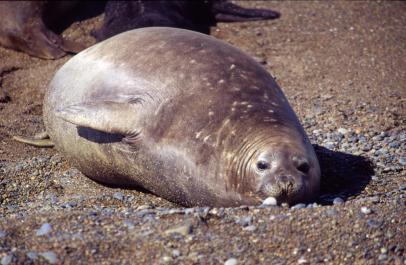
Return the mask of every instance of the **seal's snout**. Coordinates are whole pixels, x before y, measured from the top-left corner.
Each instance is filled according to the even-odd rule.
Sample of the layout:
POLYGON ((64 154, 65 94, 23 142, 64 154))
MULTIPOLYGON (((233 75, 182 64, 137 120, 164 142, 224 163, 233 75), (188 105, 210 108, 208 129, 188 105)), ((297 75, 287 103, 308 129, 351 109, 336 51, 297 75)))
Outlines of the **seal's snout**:
POLYGON ((277 177, 276 182, 276 183, 279 187, 282 193, 288 194, 292 192, 294 190, 295 182, 294 178, 291 176, 282 175, 282 176, 277 177))

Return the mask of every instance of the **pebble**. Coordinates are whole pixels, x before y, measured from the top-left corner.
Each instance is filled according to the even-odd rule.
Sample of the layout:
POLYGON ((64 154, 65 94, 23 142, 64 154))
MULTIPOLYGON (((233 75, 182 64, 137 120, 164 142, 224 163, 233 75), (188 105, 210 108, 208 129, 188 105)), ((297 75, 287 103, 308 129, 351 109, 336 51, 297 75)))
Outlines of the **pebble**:
POLYGON ((294 210, 299 209, 306 208, 306 204, 302 203, 298 203, 300 204, 297 204, 290 208, 294 210))
POLYGON ((372 145, 371 144, 367 144, 363 146, 361 150, 365 152, 370 151, 372 149, 372 145))
POLYGON ((406 166, 406 157, 400 157, 399 159, 399 163, 403 166, 406 166))
POLYGON ((37 236, 41 236, 45 235, 51 231, 52 229, 51 225, 49 223, 45 223, 40 227, 41 228, 37 230, 36 233, 37 236))
POLYGON ((5 231, 1 231, 0 229, 0 238, 2 238, 6 236, 7 235, 5 231))
POLYGON ((32 251, 28 252, 27 253, 27 257, 32 260, 36 260, 38 258, 38 254, 36 252, 32 251))
POLYGON ((121 192, 117 192, 113 194, 113 198, 114 198, 121 201, 124 199, 124 194, 121 192))
POLYGON ((334 149, 335 147, 335 143, 330 141, 328 143, 327 141, 324 145, 325 148, 330 149, 334 149))
POLYGON ((310 264, 305 258, 301 257, 298 261, 298 264, 310 264))
POLYGON ((168 256, 164 256, 163 258, 162 256, 162 262, 167 263, 169 263, 173 261, 172 257, 168 256))
POLYGON ((168 229, 165 232, 165 234, 180 234, 184 236, 191 234, 193 232, 193 228, 191 224, 185 224, 180 226, 168 229))
POLYGON ((361 207, 361 212, 366 215, 367 215, 373 212, 372 211, 372 210, 367 207, 361 207))
POLYGON ((133 222, 130 220, 125 220, 123 221, 124 225, 126 225, 129 230, 131 230, 135 228, 135 226, 134 222, 133 222))
POLYGON ((43 252, 39 254, 51 264, 56 264, 58 261, 57 255, 52 251, 45 251, 47 252, 43 252))
POLYGON ((180 256, 181 256, 181 252, 177 249, 173 249, 175 250, 172 250, 172 257, 176 258, 180 256))
POLYGON ((254 225, 251 225, 244 227, 243 230, 251 232, 254 232, 256 230, 256 226, 254 225))
POLYGON ((399 148, 400 147, 400 143, 398 141, 394 141, 390 143, 389 146, 391 148, 399 148))
POLYGON ((13 257, 13 256, 14 255, 10 254, 5 256, 1 259, 1 265, 7 265, 11 264, 13 257))
POLYGON ((277 205, 277 200, 273 197, 269 197, 265 199, 262 204, 265 205, 270 205, 274 206, 277 205))
POLYGON ((384 247, 383 246, 380 250, 380 251, 382 254, 386 254, 388 251, 388 249, 384 247))
POLYGON ((226 261, 225 261, 224 265, 237 265, 238 263, 237 259, 233 258, 230 258, 226 261))
POLYGON ((340 128, 336 131, 338 131, 338 133, 340 133, 344 135, 346 135, 348 132, 348 130, 344 128, 340 128))
POLYGON ((245 227, 250 225, 252 221, 252 217, 250 216, 243 216, 245 217, 241 217, 236 220, 236 223, 241 225, 241 226, 245 227))
POLYGON ((334 205, 338 205, 344 203, 344 200, 341 198, 340 197, 336 197, 335 199, 334 197, 333 203, 334 205))

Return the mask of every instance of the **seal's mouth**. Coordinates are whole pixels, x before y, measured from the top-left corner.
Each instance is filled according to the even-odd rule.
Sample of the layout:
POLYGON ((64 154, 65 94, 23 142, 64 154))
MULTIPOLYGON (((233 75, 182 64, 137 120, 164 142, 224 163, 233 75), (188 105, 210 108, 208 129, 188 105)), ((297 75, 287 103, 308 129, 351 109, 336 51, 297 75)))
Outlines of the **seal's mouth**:
POLYGON ((307 201, 306 194, 306 187, 303 185, 293 184, 292 186, 288 186, 282 187, 276 183, 272 184, 273 183, 267 183, 260 188, 259 193, 261 198, 265 199, 269 197, 272 197, 276 199, 278 204, 286 203, 290 205, 293 205, 299 202, 307 201))

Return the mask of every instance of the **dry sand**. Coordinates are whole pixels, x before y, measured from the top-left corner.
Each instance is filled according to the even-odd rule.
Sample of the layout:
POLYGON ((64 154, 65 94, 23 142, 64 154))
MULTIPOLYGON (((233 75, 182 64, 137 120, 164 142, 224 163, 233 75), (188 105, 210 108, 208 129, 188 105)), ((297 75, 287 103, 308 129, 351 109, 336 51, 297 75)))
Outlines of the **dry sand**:
MULTIPOLYGON (((233 44, 255 57, 276 77, 315 145, 323 170, 322 194, 316 205, 299 205, 293 208, 281 207, 246 207, 223 209, 196 208, 185 209, 152 195, 132 190, 121 190, 104 187, 87 179, 71 165, 55 149, 40 149, 11 141, 12 135, 31 135, 44 129, 42 121, 42 101, 46 87, 56 70, 72 56, 53 61, 37 59, 15 51, 0 48, 0 69, 3 89, 8 92, 12 101, 0 104, 0 259, 3 264, 57 263, 76 264, 223 264, 226 260, 230 264, 293 264, 405 264, 406 228, 406 133, 405 129, 406 77, 406 2, 265 2, 240 2, 246 6, 267 7, 280 11, 282 16, 279 20, 242 23, 220 24, 212 29, 212 35, 233 44)), ((101 16, 73 24, 63 34, 68 38, 90 44, 94 42, 88 33, 100 24, 101 16)))

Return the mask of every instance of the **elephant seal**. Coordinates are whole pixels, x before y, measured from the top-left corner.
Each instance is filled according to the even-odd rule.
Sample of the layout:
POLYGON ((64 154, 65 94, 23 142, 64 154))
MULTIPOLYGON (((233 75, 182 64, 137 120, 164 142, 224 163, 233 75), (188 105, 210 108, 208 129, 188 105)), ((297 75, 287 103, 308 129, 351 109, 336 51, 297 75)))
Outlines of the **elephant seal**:
MULTIPOLYGON (((0 1, 0 45, 5 47, 24 52, 33 56, 45 59, 54 59, 62 57, 68 52, 76 53, 85 48, 83 45, 62 38, 47 27, 44 22, 44 12, 52 8, 53 13, 55 19, 60 13, 64 14, 74 6, 76 2, 62 1, 55 3, 48 3, 44 1, 0 1)), ((50 12, 47 12, 48 20, 52 20, 50 12)))
POLYGON ((186 206, 231 206, 260 204, 262 200, 270 196, 276 198, 279 204, 285 202, 292 204, 314 199, 318 192, 320 180, 320 168, 313 149, 299 121, 280 88, 270 74, 249 56, 240 50, 224 42, 200 33, 181 29, 158 27, 152 27, 129 31, 115 36, 83 51, 68 61, 55 75, 48 88, 44 103, 44 124, 57 149, 64 154, 79 170, 92 179, 107 184, 140 187, 171 201, 186 206))
POLYGON ((215 26, 217 22, 239 22, 269 19, 277 19, 280 15, 278 12, 267 9, 256 9, 244 8, 225 0, 211 0, 187 1, 183 0, 161 1, 142 1, 108 1, 105 8, 104 22, 100 29, 94 33, 97 40, 100 41, 108 38, 128 30, 144 27, 160 26, 181 28, 188 29, 208 34, 210 33, 210 26, 215 26))
POLYGON ((64 39, 54 32, 61 31, 74 21, 81 20, 100 14, 104 9, 105 15, 103 24, 100 29, 92 32, 98 42, 125 31, 142 27, 161 26, 182 28, 189 29, 209 34, 209 28, 219 22, 248 21, 266 19, 274 19, 280 16, 278 12, 265 9, 250 9, 241 7, 224 0, 212 0, 186 1, 182 0, 162 1, 139 0, 137 1, 32 1, 0 1, 0 45, 9 48, 24 52, 32 56, 47 59, 57 59, 68 53, 76 53, 84 49, 85 45, 64 39))

